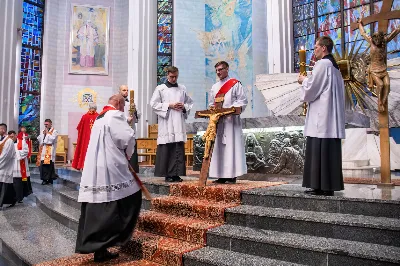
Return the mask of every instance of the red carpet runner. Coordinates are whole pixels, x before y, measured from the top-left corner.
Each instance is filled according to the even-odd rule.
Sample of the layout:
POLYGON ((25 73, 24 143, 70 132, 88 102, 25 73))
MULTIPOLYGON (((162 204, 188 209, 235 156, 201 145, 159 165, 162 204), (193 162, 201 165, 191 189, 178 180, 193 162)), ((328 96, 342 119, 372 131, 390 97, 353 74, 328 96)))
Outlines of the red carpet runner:
POLYGON ((182 265, 183 254, 203 247, 206 243, 206 230, 222 225, 224 221, 224 213, 226 208, 234 207, 240 205, 241 191, 262 187, 274 186, 284 184, 280 182, 254 182, 240 180, 237 184, 223 185, 216 185, 209 183, 207 187, 203 188, 197 186, 197 182, 186 182, 170 185, 170 196, 154 198, 152 202, 152 209, 148 211, 142 211, 132 240, 124 247, 114 249, 120 251, 120 257, 107 263, 97 264, 93 263, 93 255, 76 255, 38 264, 38 266, 66 266, 101 265, 147 265, 151 266, 155 265, 178 266, 182 265))

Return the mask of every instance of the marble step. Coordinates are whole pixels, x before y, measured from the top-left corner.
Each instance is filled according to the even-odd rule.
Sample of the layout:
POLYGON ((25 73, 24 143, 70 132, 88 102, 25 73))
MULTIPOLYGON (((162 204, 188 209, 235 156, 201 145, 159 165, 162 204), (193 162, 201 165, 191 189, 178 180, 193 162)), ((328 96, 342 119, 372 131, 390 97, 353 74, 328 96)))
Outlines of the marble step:
POLYGON ((237 252, 229 251, 221 249, 209 247, 204 247, 204 248, 197 250, 184 254, 184 266, 229 266, 233 265, 238 266, 259 266, 263 265, 274 266, 300 266, 305 264, 300 264, 279 260, 271 259, 263 257, 250 255, 237 252))
POLYGON ((216 222, 211 220, 199 219, 185 217, 175 216, 163 213, 152 211, 142 211, 139 218, 138 224, 137 226, 138 230, 144 231, 155 234, 178 239, 189 242, 194 243, 205 245, 206 241, 206 233, 208 229, 216 227, 222 225, 222 222, 216 222))
POLYGON ((243 205, 226 210, 226 223, 235 225, 263 229, 317 236, 363 242, 400 247, 400 219, 336 213, 332 213, 273 208, 246 205, 243 205))
POLYGON ((41 262, 52 260, 73 254, 75 249, 76 235, 75 231, 59 223, 44 213, 36 204, 36 199, 34 195, 31 195, 24 199, 23 203, 0 211, 0 238, 1 247, 0 252, 2 256, 13 263, 12 265, 35 265, 41 262))
POLYGON ((358 198, 354 198, 344 197, 342 192, 338 193, 331 197, 308 195, 304 193, 305 188, 302 188, 301 185, 290 184, 277 187, 261 188, 242 192, 242 204, 247 205, 259 206, 275 208, 292 209, 312 211, 323 212, 340 213, 381 217, 394 218, 400 219, 400 201, 362 198, 364 196, 371 196, 369 195, 362 195, 358 198))
POLYGON ((342 167, 345 168, 359 167, 368 166, 370 165, 370 160, 342 160, 342 167))
POLYGON ((400 248, 375 244, 313 236, 252 228, 230 225, 225 225, 209 230, 207 234, 207 245, 211 247, 230 251, 237 252, 279 260, 317 266, 321 265, 372 266, 390 266, 400 264, 400 248))

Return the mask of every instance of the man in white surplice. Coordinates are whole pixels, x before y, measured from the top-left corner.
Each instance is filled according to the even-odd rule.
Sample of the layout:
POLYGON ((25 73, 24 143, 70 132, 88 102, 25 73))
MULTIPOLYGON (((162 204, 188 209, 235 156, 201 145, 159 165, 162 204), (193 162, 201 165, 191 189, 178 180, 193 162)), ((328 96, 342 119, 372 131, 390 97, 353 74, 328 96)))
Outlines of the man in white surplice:
POLYGON ((14 189, 13 184, 13 171, 16 154, 14 146, 14 140, 15 134, 10 136, 6 135, 7 129, 7 125, 2 123, 0 126, 0 208, 5 204, 12 204, 9 206, 14 206, 16 202, 14 189))
MULTIPOLYGON (((245 154, 245 149, 242 131, 241 119, 239 115, 227 115, 219 119, 217 130, 217 136, 214 145, 214 149, 212 154, 209 175, 211 177, 218 178, 214 183, 236 183, 236 177, 247 174, 247 168, 245 154)), ((246 89, 242 86, 240 82, 236 82, 224 96, 223 108, 236 107, 241 107, 243 112, 248 102, 246 93, 247 93, 246 89)), ((215 98, 222 86, 230 80, 229 73, 229 66, 227 62, 221 61, 215 65, 216 72, 220 81, 212 86, 210 94, 210 106, 213 106, 215 98)))
POLYGON ((306 191, 307 194, 329 196, 333 196, 335 191, 344 190, 342 166, 341 139, 345 139, 345 99, 344 95, 345 91, 344 82, 339 67, 331 53, 333 48, 334 44, 331 38, 327 36, 320 36, 316 41, 314 48, 314 53, 317 60, 310 77, 305 77, 299 74, 298 81, 301 86, 301 100, 309 104, 304 130, 304 135, 307 136, 303 178, 303 187, 312 188, 306 191))
POLYGON ((58 135, 58 131, 53 128, 51 119, 45 119, 44 124, 45 128, 42 132, 37 138, 39 145, 39 152, 37 156, 37 160, 36 164, 39 168, 40 172, 40 176, 42 181, 42 185, 53 184, 53 180, 57 179, 54 163, 56 158, 56 154, 58 135))
POLYGON ((182 182, 181 176, 186 176, 185 154, 184 143, 187 141, 185 121, 193 105, 193 101, 187 93, 185 86, 177 83, 179 72, 178 68, 171 66, 166 69, 167 75, 167 80, 165 84, 157 86, 150 101, 150 105, 158 116, 158 131, 157 148, 155 168, 155 176, 164 176, 166 182, 182 182))
POLYGON ((141 204, 141 191, 139 185, 129 170, 128 165, 128 159, 133 153, 135 142, 135 132, 126 121, 126 117, 123 112, 125 103, 124 98, 120 95, 113 95, 97 118, 92 129, 80 185, 78 202, 82 202, 76 246, 76 253, 94 253, 94 261, 99 262, 106 261, 114 258, 118 255, 107 251, 108 247, 124 245, 130 239, 139 215, 141 204))

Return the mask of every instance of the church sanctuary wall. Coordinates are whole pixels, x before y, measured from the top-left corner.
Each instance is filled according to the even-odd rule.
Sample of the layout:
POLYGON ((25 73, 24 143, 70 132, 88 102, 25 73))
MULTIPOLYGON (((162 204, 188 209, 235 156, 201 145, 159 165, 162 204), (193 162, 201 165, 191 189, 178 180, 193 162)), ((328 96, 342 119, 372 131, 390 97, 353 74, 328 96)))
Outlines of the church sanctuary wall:
POLYGON ((0 123, 6 123, 9 130, 18 130, 18 109, 19 87, 20 64, 21 44, 21 33, 16 32, 22 25, 22 9, 23 5, 22 0, 8 0, 6 1, 1 1, 0 16, 0 27, 1 31, 0 38, 0 97, 1 101, 0 106, 0 123))
MULTIPOLYGON (((174 0, 174 63, 180 70, 179 82, 186 86, 190 96, 195 100, 194 110, 203 110, 209 101, 207 93, 216 80, 214 65, 217 61, 224 60, 230 62, 231 77, 239 78, 248 91, 249 104, 242 117, 261 117, 269 114, 262 95, 254 86, 256 74, 268 72, 267 55, 267 34, 266 19, 267 13, 265 0, 240 0, 227 3, 216 0, 174 0)), ((187 120, 190 122, 194 121, 194 111, 187 120)))
POLYGON ((76 142, 77 133, 76 128, 82 115, 87 112, 87 105, 80 104, 84 93, 91 94, 98 104, 98 110, 102 109, 110 96, 118 91, 118 86, 128 82, 128 61, 127 54, 128 50, 129 6, 129 0, 46 0, 46 6, 44 31, 42 88, 41 125, 44 119, 49 118, 53 120, 54 127, 63 135, 69 135, 69 144, 68 161, 73 158, 73 147, 72 143, 76 142), (109 30, 109 75, 79 75, 69 74, 69 59, 71 3, 81 5, 95 5, 110 7, 109 30))

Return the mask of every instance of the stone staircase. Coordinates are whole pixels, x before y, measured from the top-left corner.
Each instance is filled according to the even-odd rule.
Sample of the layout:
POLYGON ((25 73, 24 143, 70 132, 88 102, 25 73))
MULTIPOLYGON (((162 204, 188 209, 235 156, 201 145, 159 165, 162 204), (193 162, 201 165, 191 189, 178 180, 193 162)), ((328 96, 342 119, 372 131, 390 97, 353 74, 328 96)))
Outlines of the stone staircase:
MULTIPOLYGON (((235 265, 241 266, 272 265, 400 265, 400 202, 395 200, 387 200, 352 198, 340 196, 330 197, 306 196, 299 185, 277 185, 281 183, 257 182, 247 182, 226 186, 210 186, 202 190, 192 182, 197 179, 186 178, 182 184, 167 184, 160 179, 142 177, 144 182, 154 198, 152 203, 143 199, 142 210, 135 234, 127 246, 119 250, 120 259, 99 265, 165 265, 169 266, 182 265, 188 266, 235 265)), ((7 245, 18 256, 23 257, 18 265, 58 266, 97 265, 92 262, 92 255, 81 255, 73 254, 81 204, 77 202, 80 173, 66 169, 58 169, 59 178, 54 186, 41 186, 37 173, 33 168, 32 182, 35 194, 30 205, 39 207, 36 210, 20 204, 14 216, 22 215, 23 221, 0 229, 0 236, 3 240, 3 253, 7 245), (1 231, 31 226, 21 241, 18 234, 3 234, 1 231), (44 236, 39 232, 33 230, 46 230, 44 236), (45 238, 44 244, 38 238, 45 238), (52 231, 55 238, 51 239, 52 231)))
MULTIPOLYGON (((303 193, 303 189, 297 185, 283 185, 278 187, 262 188, 243 192, 241 206, 226 210, 226 224, 208 231, 207 236, 207 247, 185 254, 185 265, 193 266, 218 265, 228 265, 215 260, 215 254, 226 253, 230 262, 246 260, 255 262, 261 258, 266 258, 308 265, 358 265, 362 266, 373 265, 400 265, 400 202, 394 201, 355 199, 339 197, 328 197, 308 196, 303 193), (243 256, 245 254, 251 255, 251 257, 243 256)), ((251 265, 267 265, 265 264, 247 264, 251 265)))

